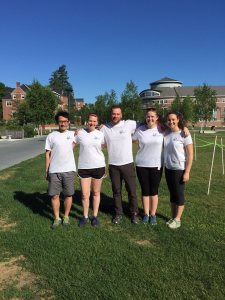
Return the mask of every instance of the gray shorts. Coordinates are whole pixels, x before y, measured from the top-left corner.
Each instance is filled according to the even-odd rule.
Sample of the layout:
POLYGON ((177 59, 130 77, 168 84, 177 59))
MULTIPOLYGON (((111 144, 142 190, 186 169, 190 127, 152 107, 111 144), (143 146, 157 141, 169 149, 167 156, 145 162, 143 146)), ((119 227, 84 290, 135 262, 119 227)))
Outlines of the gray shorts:
POLYGON ((73 170, 72 172, 54 173, 49 173, 48 179, 49 183, 48 188, 48 194, 51 196, 60 195, 61 192, 63 192, 64 196, 71 196, 75 193, 74 188, 75 172, 73 170))

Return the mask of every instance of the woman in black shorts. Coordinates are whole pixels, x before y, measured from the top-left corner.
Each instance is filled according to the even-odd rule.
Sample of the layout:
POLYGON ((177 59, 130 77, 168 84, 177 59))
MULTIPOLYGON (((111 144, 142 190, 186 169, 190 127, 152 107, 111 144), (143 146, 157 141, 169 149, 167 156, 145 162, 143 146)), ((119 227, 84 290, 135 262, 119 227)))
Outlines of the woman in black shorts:
POLYGON ((87 128, 80 130, 75 137, 76 144, 80 144, 80 148, 78 162, 78 176, 80 180, 82 196, 83 216, 79 223, 79 226, 82 227, 86 225, 89 221, 89 217, 88 215, 89 211, 90 197, 90 192, 92 192, 93 202, 93 217, 91 218, 91 222, 92 226, 97 226, 99 222, 97 217, 99 208, 100 200, 100 193, 102 181, 105 175, 105 160, 104 155, 102 151, 102 146, 104 143, 104 134, 95 128, 98 124, 98 116, 95 114, 89 114, 88 119, 87 128))

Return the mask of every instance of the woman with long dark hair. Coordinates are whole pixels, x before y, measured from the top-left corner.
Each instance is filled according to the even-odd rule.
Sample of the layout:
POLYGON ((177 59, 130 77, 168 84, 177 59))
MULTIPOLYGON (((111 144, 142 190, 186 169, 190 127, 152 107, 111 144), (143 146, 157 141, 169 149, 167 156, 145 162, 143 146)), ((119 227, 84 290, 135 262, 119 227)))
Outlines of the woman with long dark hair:
POLYGON ((167 223, 168 227, 172 229, 178 229, 181 225, 181 219, 184 209, 185 198, 184 193, 185 183, 189 180, 191 168, 193 160, 193 145, 191 135, 186 136, 183 131, 184 127, 184 124, 182 116, 180 113, 171 111, 167 115, 167 122, 169 130, 164 137, 164 152, 165 174, 166 179, 168 188, 170 193, 171 213, 171 219, 167 223))

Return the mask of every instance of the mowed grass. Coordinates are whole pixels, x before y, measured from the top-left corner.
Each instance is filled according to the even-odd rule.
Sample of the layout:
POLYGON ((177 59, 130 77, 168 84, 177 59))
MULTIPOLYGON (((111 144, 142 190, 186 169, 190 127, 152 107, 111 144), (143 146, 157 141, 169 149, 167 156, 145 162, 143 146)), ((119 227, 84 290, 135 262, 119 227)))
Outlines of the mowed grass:
MULTIPOLYGON (((160 198, 158 210, 158 226, 153 226, 140 224, 136 226, 131 224, 128 214, 127 195, 124 188, 123 198, 125 211, 125 215, 121 224, 117 226, 111 224, 113 209, 111 186, 109 178, 104 179, 99 218, 101 224, 99 228, 92 228, 90 224, 84 228, 78 228, 78 221, 82 214, 79 183, 77 178, 75 184, 76 191, 71 216, 72 225, 69 229, 61 227, 56 230, 51 230, 52 212, 49 198, 46 193, 47 183, 44 179, 44 159, 43 155, 0 172, 0 210, 1 218, 5 223, 14 224, 9 230, 0 230, 1 251, 0 255, 1 261, 22 255, 25 259, 20 262, 24 271, 28 271, 36 277, 35 284, 18 288, 14 283, 15 277, 10 283, 4 284, 5 288, 0 289, 0 299, 41 299, 40 292, 44 295, 42 299, 225 299, 225 293, 225 195, 225 177, 222 173, 221 148, 217 145, 210 192, 207 196, 209 176, 215 135, 196 135, 197 159, 193 165, 190 182, 186 186, 186 196, 187 200, 181 228, 177 230, 170 230, 165 224, 170 215, 169 197, 163 173, 160 189, 160 198)), ((140 213, 143 213, 139 185, 137 181, 140 213)), ((218 144, 221 136, 225 139, 225 135, 218 134, 218 144)), ((74 152, 77 159, 78 150, 74 152)))

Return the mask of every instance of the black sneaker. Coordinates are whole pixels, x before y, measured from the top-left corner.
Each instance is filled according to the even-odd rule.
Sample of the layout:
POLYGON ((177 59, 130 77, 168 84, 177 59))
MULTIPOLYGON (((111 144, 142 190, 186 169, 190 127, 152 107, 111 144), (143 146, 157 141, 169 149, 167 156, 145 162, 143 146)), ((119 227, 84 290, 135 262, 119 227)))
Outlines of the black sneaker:
POLYGON ((112 222, 114 224, 119 224, 121 222, 122 218, 122 216, 121 215, 117 215, 113 217, 112 222))
POLYGON ((93 217, 91 221, 91 225, 94 226, 98 226, 99 225, 99 221, 98 221, 97 217, 93 217))
POLYGON ((137 225, 139 222, 140 221, 138 215, 137 214, 133 214, 131 218, 131 223, 137 225))
POLYGON ((83 227, 89 222, 89 218, 88 217, 86 218, 83 216, 81 220, 79 222, 79 227, 83 227))

